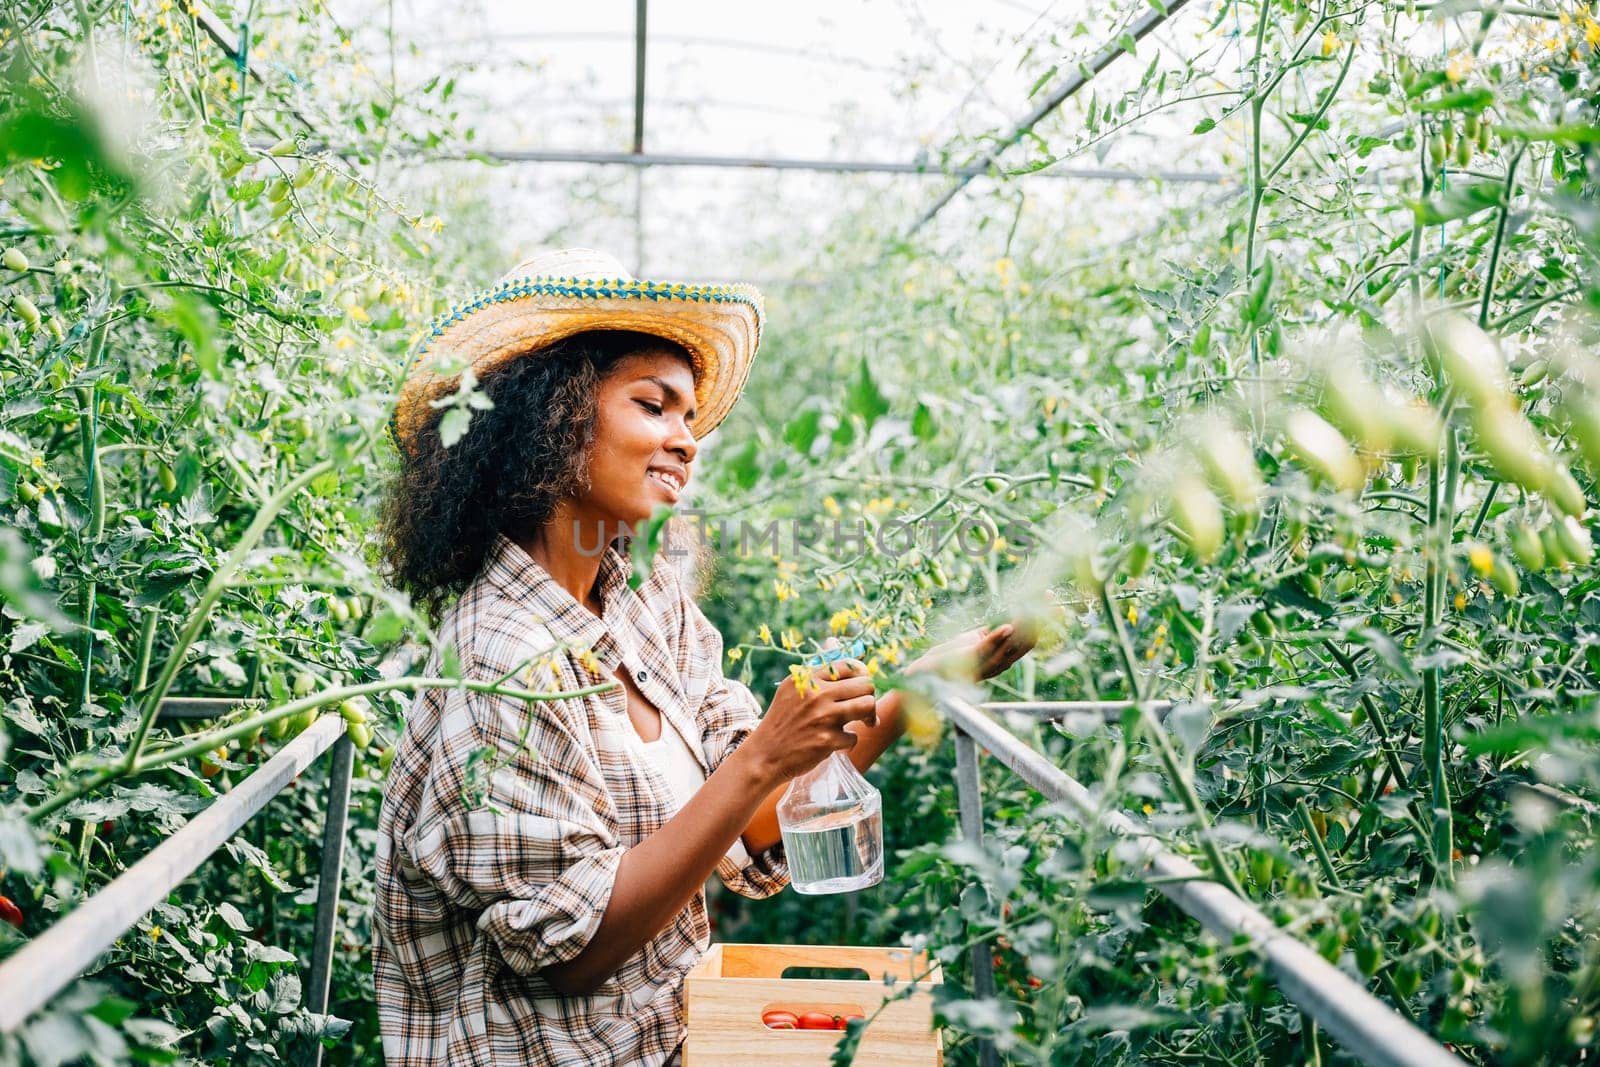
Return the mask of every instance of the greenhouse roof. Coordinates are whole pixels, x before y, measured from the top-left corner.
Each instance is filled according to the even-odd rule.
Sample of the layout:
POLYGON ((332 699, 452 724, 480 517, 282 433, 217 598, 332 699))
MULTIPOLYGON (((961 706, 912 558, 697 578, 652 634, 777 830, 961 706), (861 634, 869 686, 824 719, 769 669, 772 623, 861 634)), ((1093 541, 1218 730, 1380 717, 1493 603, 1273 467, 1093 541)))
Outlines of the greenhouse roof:
MULTIPOLYGON (((993 139, 1056 109, 1051 96, 1066 93, 1097 54, 1122 82, 1138 76, 1155 50, 1174 51, 1166 15, 1144 4, 1123 4, 1073 17, 1062 3, 824 2, 793 8, 674 2, 567 6, 462 4, 413 0, 393 8, 397 83, 419 85, 436 76, 455 77, 462 122, 474 130, 472 144, 436 153, 435 160, 474 152, 509 164, 488 179, 514 245, 590 244, 616 252, 643 276, 701 279, 756 272, 770 285, 800 274, 827 225, 893 185, 901 198, 926 197, 927 209, 906 215, 907 229, 942 203, 958 179, 985 170, 993 139), (1117 38, 1146 27, 1154 31, 1135 61, 1122 57, 1117 38), (738 219, 727 233, 706 233, 707 218, 738 219)), ((1153 156, 1109 162, 1102 151, 1039 171, 1037 179, 1218 181, 1219 170, 1153 156)), ((362 0, 344 0, 333 11, 374 77, 386 77, 389 13, 362 0)), ((486 167, 460 163, 482 178, 486 167)))

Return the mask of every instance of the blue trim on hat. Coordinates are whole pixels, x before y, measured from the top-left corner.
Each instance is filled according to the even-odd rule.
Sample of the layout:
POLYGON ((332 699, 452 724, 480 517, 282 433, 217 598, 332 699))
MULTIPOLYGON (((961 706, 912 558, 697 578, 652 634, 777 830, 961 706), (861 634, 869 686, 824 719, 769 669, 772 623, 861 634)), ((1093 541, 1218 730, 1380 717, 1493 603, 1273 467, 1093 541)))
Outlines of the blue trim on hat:
MULTIPOLYGON (((759 302, 748 293, 731 287, 680 284, 618 279, 587 279, 568 277, 535 276, 508 280, 475 295, 436 318, 426 336, 418 342, 406 373, 408 378, 429 352, 433 343, 453 326, 474 312, 495 304, 537 296, 604 299, 620 298, 685 300, 697 303, 744 304, 755 312, 759 338, 762 309, 759 302)), ((387 434, 397 450, 403 451, 398 432, 398 404, 388 423, 387 434)))

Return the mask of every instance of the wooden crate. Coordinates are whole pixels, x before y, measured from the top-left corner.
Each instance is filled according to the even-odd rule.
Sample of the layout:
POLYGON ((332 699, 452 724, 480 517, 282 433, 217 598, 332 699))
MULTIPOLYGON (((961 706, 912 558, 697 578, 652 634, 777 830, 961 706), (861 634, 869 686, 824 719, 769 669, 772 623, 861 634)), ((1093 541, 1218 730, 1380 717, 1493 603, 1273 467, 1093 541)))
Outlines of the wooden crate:
MULTIPOLYGON (((768 1029, 761 1021, 762 1012, 775 1009, 835 1013, 860 1012, 870 1018, 880 1004, 929 967, 925 956, 900 948, 831 946, 715 944, 685 979, 687 1031, 682 1053, 685 1067, 826 1067, 842 1033, 834 1031, 768 1029), (783 979, 784 970, 791 968, 861 968, 869 979, 783 979), (883 983, 887 974, 899 980, 892 990, 883 983)), ((890 1003, 866 1029, 854 1062, 875 1067, 942 1067, 942 1034, 933 1028, 931 988, 943 980, 936 965, 911 996, 890 1003)))

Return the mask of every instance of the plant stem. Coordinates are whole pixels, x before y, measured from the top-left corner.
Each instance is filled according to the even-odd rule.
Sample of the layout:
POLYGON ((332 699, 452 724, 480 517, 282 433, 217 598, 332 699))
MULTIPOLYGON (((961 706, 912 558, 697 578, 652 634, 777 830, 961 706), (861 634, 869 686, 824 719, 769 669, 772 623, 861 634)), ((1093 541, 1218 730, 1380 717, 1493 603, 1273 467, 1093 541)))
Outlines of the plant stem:
MULTIPOLYGON (((1390 772, 1400 789, 1409 789, 1409 781, 1400 761, 1390 734, 1384 713, 1369 694, 1362 694, 1360 701, 1379 738, 1381 749, 1390 772)), ((1341 652, 1330 639, 1324 642, 1324 647, 1354 681, 1360 677, 1355 661, 1341 652)))
MULTIPOLYGON (((1430 637, 1442 622, 1454 515, 1455 483, 1459 474, 1460 459, 1455 430, 1447 422, 1444 446, 1445 456, 1442 471, 1438 455, 1429 458, 1429 553, 1425 586, 1423 634, 1430 637)), ((1450 864, 1453 847, 1453 823, 1443 759, 1443 713, 1441 693, 1441 668, 1434 666, 1423 670, 1423 763, 1429 776, 1432 804, 1434 869, 1447 885, 1451 880, 1450 864)))
POLYGON ((620 683, 613 681, 579 689, 543 693, 492 683, 457 678, 414 677, 410 678, 383 679, 325 690, 261 712, 221 728, 190 735, 182 743, 145 757, 122 759, 103 767, 30 811, 27 818, 36 823, 64 806, 112 781, 141 774, 206 753, 218 747, 250 735, 260 728, 311 709, 353 698, 385 692, 414 692, 426 689, 453 688, 505 696, 532 702, 542 702, 600 693, 617 687, 620 683))
POLYGON ((128 769, 136 766, 162 701, 169 691, 184 661, 187 652, 205 625, 211 610, 226 589, 229 580, 271 525, 279 512, 307 483, 336 466, 332 459, 315 464, 293 479, 261 506, 252 522, 226 559, 211 576, 185 626, 180 633, 153 688, 147 696, 140 721, 123 762, 128 769))
POLYGON ((1131 693, 1138 706, 1142 724, 1149 734, 1181 800, 1195 822, 1200 843, 1213 868, 1213 875, 1238 898, 1247 899, 1241 886, 1210 832, 1210 824, 1191 777, 1179 758, 1164 727, 1153 712, 1145 696, 1141 679, 1136 668, 1132 646, 1112 603, 1108 583, 1102 582, 1099 589, 1101 604, 1116 637, 1131 693))
MULTIPOLYGON (((1249 167, 1250 207, 1246 232, 1244 283, 1248 286, 1252 284, 1255 265, 1257 228, 1264 191, 1261 144, 1262 140, 1261 122, 1264 105, 1260 70, 1267 25, 1267 5, 1264 1, 1259 7, 1254 49, 1251 62, 1250 139, 1251 159, 1249 167)), ((1252 367, 1260 368, 1259 329, 1252 327, 1250 339, 1252 367)))
POLYGON ((1524 150, 1518 151, 1508 163, 1500 204, 1497 210, 1496 228, 1487 263, 1478 317, 1478 326, 1486 328, 1489 322, 1489 314, 1500 255, 1507 226, 1511 202, 1515 192, 1516 172, 1524 150))
POLYGON ((151 605, 146 611, 141 627, 136 665, 132 676, 133 684, 130 696, 135 697, 148 686, 149 667, 153 652, 156 631, 160 616, 155 605, 151 605))
POLYGON ((1324 874, 1335 888, 1342 888, 1343 884, 1333 864, 1324 842, 1317 830, 1309 809, 1303 797, 1296 801, 1296 812, 1302 826, 1313 847, 1313 851, 1324 874))

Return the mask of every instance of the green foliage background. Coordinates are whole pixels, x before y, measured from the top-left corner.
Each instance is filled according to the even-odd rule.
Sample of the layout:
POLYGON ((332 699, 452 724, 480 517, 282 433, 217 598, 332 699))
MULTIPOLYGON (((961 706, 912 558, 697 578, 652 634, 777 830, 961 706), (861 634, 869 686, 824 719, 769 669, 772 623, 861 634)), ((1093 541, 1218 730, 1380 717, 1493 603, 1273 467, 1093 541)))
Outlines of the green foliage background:
MULTIPOLYGON (((980 189, 908 238, 922 200, 906 192, 857 205, 816 255, 825 285, 775 293, 758 373, 705 458, 700 505, 735 522, 943 520, 946 538, 909 553, 784 545, 777 554, 719 552, 705 602, 729 638, 729 667, 763 693, 816 638, 859 632, 886 675, 932 638, 1021 610, 1042 630, 1039 651, 992 687, 996 698, 1175 700, 1172 714, 1019 728, 1109 807, 1130 811, 1471 1062, 1575 1062, 1589 1055, 1600 975, 1593 925, 1599 601, 1590 534, 1600 443, 1600 383, 1586 311, 1595 301, 1595 15, 1576 3, 1490 9, 1339 3, 1216 6, 1180 16, 1194 51, 1123 58, 1131 76, 1096 89, 1003 158, 1019 179, 980 189), (1020 175, 1141 135, 1163 154, 1213 157, 1239 179, 1214 190, 1040 190, 1020 175), (1406 442, 1406 411, 1444 428, 1425 448, 1406 442), (1035 523, 1037 545, 995 542, 1011 521, 1035 523), (1331 423, 1335 438, 1306 433, 1310 411, 1331 423)), ((473 181, 437 181, 398 162, 467 135, 448 77, 402 102, 353 77, 342 30, 309 4, 252 12, 262 58, 303 80, 246 82, 180 5, 23 2, 0 22, 0 243, 24 256, 6 263, 0 336, 0 695, 4 700, 0 890, 25 912, 11 949, 105 885, 299 726, 263 710, 377 681, 430 639, 427 626, 374 575, 367 522, 391 458, 381 434, 406 351, 427 319, 511 261, 473 181), (166 692, 256 699, 198 738, 148 716, 166 692), (344 156, 319 147, 331 130, 354 138, 344 156)), ((892 859, 885 885, 842 901, 716 899, 720 939, 925 944, 945 961, 949 1060, 975 1062, 973 1035, 993 1036, 1013 1063, 1339 1060, 1344 1055, 1278 995, 1247 945, 1217 945, 1157 894, 1128 852, 985 764, 988 834, 983 848, 956 843, 951 745, 923 714, 918 735, 878 766, 892 859), (995 938, 1001 997, 969 1000, 966 945, 995 938)), ((0 1046, 6 1062, 272 1061, 326 1039, 332 1062, 376 1062, 366 911, 381 752, 401 726, 406 700, 398 690, 369 697, 377 736, 357 778, 348 890, 329 1015, 302 1008, 324 783, 311 773, 125 938, 90 976, 0 1046)), ((1027 54, 1042 91, 1066 59, 1027 54)), ((948 146, 943 163, 964 163, 982 142, 948 146)))

